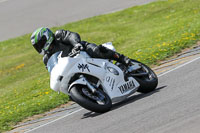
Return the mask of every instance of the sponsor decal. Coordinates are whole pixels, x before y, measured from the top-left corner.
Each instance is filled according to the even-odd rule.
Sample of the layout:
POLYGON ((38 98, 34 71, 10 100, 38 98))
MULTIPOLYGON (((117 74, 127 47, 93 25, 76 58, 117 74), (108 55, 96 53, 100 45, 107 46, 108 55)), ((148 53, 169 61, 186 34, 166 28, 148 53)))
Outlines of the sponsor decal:
POLYGON ((78 64, 78 68, 80 71, 81 69, 83 73, 86 69, 89 73, 90 72, 88 64, 78 64))
POLYGON ((115 83, 115 79, 110 77, 109 75, 107 78, 106 76, 106 81, 108 82, 110 87, 111 87, 111 89, 112 91, 115 83))
POLYGON ((135 87, 133 79, 132 81, 130 81, 118 87, 122 94, 123 94, 128 91, 134 88, 135 87))

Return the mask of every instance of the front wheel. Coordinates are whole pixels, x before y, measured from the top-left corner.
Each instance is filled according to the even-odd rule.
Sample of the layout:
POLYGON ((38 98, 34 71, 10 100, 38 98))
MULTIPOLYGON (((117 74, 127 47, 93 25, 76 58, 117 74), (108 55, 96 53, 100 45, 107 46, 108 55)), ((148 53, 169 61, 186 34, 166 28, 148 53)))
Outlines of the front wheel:
POLYGON ((140 86, 138 90, 136 91, 143 93, 147 93, 152 91, 155 90, 158 84, 158 80, 157 76, 151 68, 150 68, 146 65, 138 61, 134 60, 131 61, 134 62, 135 62, 140 64, 141 68, 135 71, 134 74, 138 75, 136 74, 147 73, 145 74, 146 75, 138 76, 133 77, 139 82, 140 86))
POLYGON ((111 99, 110 98, 106 93, 99 89, 98 89, 96 93, 94 94, 88 90, 87 86, 79 85, 74 85, 70 91, 71 96, 73 100, 81 106, 91 111, 99 113, 103 113, 109 111, 111 109, 112 105, 111 99))

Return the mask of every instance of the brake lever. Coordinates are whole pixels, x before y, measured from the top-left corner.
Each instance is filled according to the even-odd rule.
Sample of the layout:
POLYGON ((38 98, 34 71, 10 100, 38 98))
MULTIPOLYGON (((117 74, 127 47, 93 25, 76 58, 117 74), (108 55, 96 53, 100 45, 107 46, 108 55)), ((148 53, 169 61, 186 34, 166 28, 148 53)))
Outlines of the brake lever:
POLYGON ((69 57, 73 57, 81 52, 79 51, 81 50, 78 50, 74 52, 70 52, 68 55, 69 57))

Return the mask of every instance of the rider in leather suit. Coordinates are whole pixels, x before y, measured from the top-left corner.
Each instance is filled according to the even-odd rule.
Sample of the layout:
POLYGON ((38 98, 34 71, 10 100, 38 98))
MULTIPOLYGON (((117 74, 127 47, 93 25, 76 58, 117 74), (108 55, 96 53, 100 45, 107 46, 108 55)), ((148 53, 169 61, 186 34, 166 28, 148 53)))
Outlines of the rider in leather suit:
POLYGON ((33 46, 37 51, 39 53, 43 55, 44 55, 43 60, 45 65, 46 65, 48 60, 52 54, 59 51, 63 51, 62 54, 62 56, 68 56, 68 55, 73 49, 76 50, 81 49, 79 50, 84 50, 93 58, 102 58, 106 59, 115 60, 125 65, 125 66, 129 66, 131 61, 129 58, 123 55, 109 49, 101 45, 97 46, 96 44, 85 42, 87 41, 81 41, 80 35, 77 33, 66 30, 59 30, 55 32, 55 35, 50 29, 46 28, 40 28, 34 31, 31 37, 31 42, 33 46))

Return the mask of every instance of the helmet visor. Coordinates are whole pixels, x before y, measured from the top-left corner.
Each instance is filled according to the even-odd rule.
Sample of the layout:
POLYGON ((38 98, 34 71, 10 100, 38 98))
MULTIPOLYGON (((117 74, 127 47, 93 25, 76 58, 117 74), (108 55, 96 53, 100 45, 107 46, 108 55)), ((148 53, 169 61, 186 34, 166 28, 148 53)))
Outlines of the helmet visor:
POLYGON ((43 49, 44 49, 45 43, 46 45, 47 40, 45 36, 43 36, 34 46, 33 44, 34 48, 38 51, 37 52, 41 54, 43 49))

